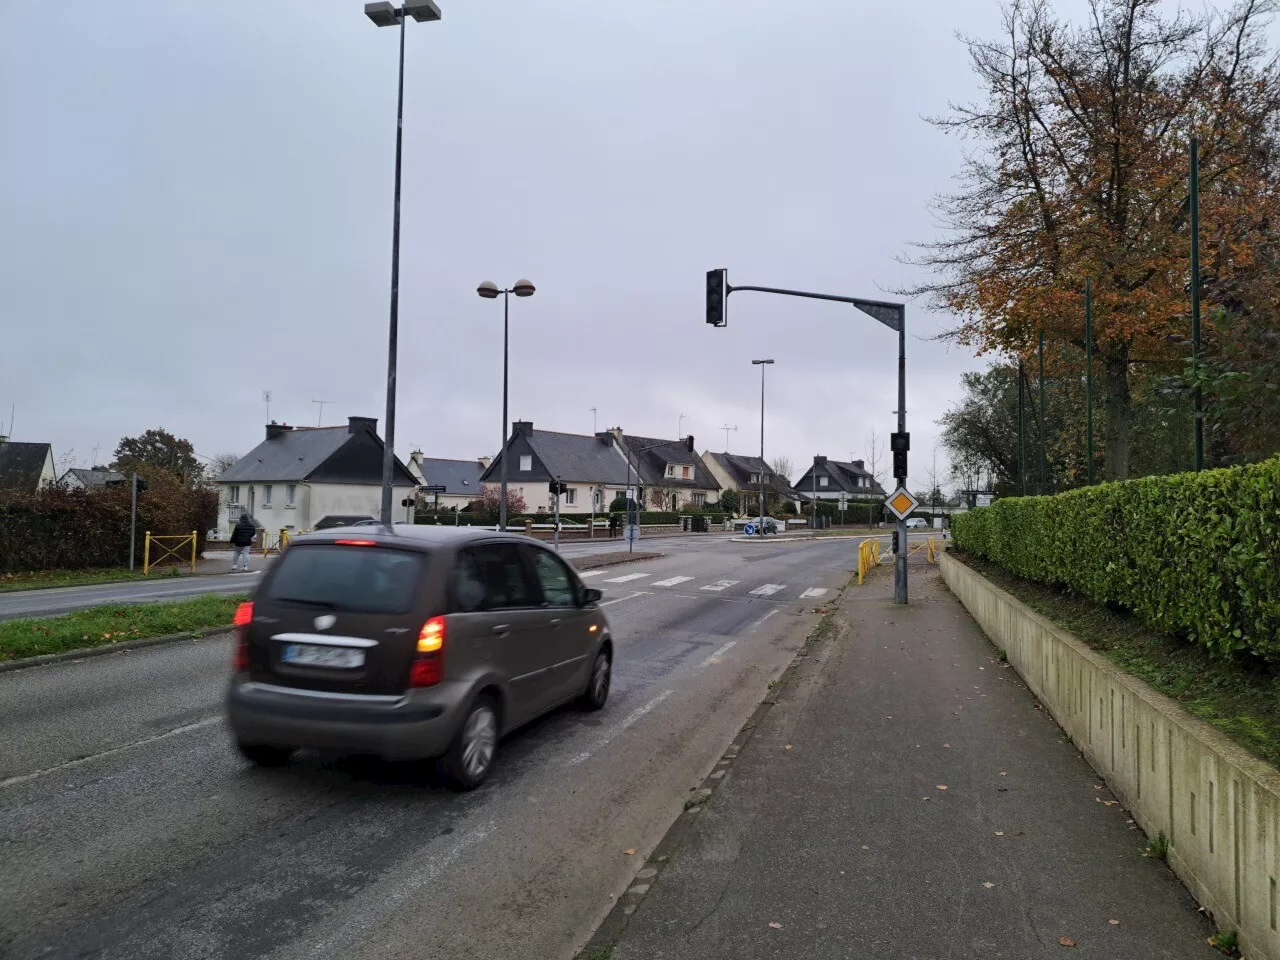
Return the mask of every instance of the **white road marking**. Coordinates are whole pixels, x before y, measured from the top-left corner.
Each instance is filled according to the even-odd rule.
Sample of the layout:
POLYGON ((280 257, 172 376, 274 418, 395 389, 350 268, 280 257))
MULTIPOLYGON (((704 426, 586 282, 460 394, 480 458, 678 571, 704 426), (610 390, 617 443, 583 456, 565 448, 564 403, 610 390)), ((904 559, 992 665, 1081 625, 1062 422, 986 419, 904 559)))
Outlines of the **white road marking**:
POLYGON ((829 592, 828 588, 810 588, 801 593, 801 599, 818 598, 829 592))
POLYGON ((769 596, 786 588, 786 584, 778 584, 768 583, 750 591, 750 595, 763 596, 769 596))
POLYGON ((631 573, 603 581, 609 583, 622 583, 651 576, 651 574, 645 573, 631 573))
POLYGON ((706 591, 719 592, 737 584, 742 581, 734 580, 720 580, 701 588, 701 590, 706 591))
POLYGON ((587 578, 601 575, 606 572, 608 572, 605 568, 585 571, 578 574, 580 578, 587 578))
POLYGON ((665 700, 672 695, 673 691, 666 690, 627 716, 600 741, 591 750, 583 752, 567 760, 565 765, 577 765, 590 758, 593 754, 606 746, 613 739, 636 723, 665 700))
POLYGON ((686 576, 677 576, 661 581, 657 581, 652 584, 654 586, 671 587, 690 580, 694 578, 686 576))
POLYGON ((775 608, 767 613, 756 622, 752 627, 757 627, 761 625, 779 611, 775 608))
POLYGON ((704 668, 718 661, 721 656, 736 645, 737 641, 733 640, 728 642, 716 650, 703 661, 699 664, 699 668, 704 668))
POLYGON ((606 606, 636 597, 649 594, 649 591, 637 591, 625 597, 616 598, 599 603, 598 606, 606 606))
POLYGON ((72 768, 143 745, 165 739, 186 732, 206 727, 212 724, 222 722, 223 718, 220 712, 218 715, 178 727, 159 734, 105 750, 92 755, 65 762, 49 768, 0 780, 0 788, 11 786, 37 779, 48 774, 72 768))

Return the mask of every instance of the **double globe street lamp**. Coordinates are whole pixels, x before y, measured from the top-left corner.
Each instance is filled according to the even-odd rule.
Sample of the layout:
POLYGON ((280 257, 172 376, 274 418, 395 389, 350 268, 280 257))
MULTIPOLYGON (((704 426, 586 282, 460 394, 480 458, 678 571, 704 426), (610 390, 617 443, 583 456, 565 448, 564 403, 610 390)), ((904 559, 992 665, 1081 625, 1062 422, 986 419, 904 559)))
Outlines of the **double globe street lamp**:
POLYGON ((535 293, 535 286, 527 279, 520 279, 510 289, 501 289, 491 281, 482 282, 477 288, 477 294, 484 299, 495 299, 501 294, 504 299, 503 365, 503 388, 501 444, 499 449, 500 473, 499 529, 505 531, 507 527, 507 495, 508 491, 507 444, 508 412, 509 330, 509 295, 513 293, 519 297, 529 297, 535 293))

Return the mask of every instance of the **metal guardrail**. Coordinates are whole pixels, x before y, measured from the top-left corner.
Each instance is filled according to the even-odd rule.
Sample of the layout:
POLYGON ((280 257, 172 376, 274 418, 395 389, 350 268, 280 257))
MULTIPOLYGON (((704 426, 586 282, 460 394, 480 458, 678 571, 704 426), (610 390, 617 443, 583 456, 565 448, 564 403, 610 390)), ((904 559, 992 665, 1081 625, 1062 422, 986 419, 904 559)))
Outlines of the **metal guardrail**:
POLYGON ((287 549, 290 539, 290 534, 287 529, 283 529, 274 537, 264 530, 262 540, 262 556, 266 557, 272 553, 279 554, 283 553, 287 549))
POLYGON ((196 572, 197 532, 193 530, 190 534, 175 536, 171 535, 159 536, 146 531, 144 543, 143 570, 144 576, 149 574, 150 568, 168 559, 173 559, 185 562, 186 547, 190 546, 190 568, 192 573, 196 572), (153 546, 157 556, 152 556, 153 546))
POLYGON ((878 566, 880 562, 880 547, 879 540, 875 538, 866 538, 859 544, 858 561, 858 583, 862 584, 866 576, 874 566, 878 566))

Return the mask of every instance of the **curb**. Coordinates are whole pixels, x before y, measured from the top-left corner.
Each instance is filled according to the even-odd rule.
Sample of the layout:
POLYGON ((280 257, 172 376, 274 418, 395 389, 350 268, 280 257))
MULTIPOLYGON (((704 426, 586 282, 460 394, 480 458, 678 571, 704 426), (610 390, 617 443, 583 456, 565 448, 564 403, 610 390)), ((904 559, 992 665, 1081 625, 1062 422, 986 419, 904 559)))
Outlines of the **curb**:
POLYGON ((792 680, 801 662, 808 657, 813 638, 828 617, 833 617, 851 584, 846 584, 832 600, 822 606, 828 610, 776 681, 772 682, 766 695, 728 746, 709 774, 692 790, 683 810, 641 864, 637 874, 584 945, 573 956, 575 960, 592 960, 609 957, 643 898, 661 876, 664 869, 679 848, 698 814, 712 797, 744 747, 750 742, 755 731, 777 701, 777 696, 792 680))
POLYGON ((93 658, 117 652, 138 649, 191 639, 204 639, 229 634, 230 627, 213 627, 206 631, 182 633, 157 637, 139 638, 118 643, 36 656, 0 662, 0 674, 77 659, 93 658))
POLYGON ((801 535, 768 535, 764 537, 753 536, 749 537, 745 536, 731 538, 733 542, 754 543, 770 543, 851 540, 873 539, 887 534, 866 534, 864 535, 843 535, 823 536, 801 535))
MULTIPOLYGON (((572 562, 573 558, 567 558, 575 570, 586 570, 602 568, 630 563, 662 558, 667 555, 663 553, 645 553, 637 555, 593 564, 588 564, 580 567, 572 562)), ((582 560, 589 560, 585 556, 582 560)))

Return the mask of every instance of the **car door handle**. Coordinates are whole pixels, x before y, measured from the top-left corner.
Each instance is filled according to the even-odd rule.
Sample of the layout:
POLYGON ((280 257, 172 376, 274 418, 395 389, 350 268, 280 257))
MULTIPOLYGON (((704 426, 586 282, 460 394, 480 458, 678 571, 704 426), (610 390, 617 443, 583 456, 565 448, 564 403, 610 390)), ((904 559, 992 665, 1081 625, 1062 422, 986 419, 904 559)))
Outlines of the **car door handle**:
POLYGON ((511 627, 507 624, 501 624, 493 627, 492 630, 494 634, 505 634, 510 632, 511 627))

